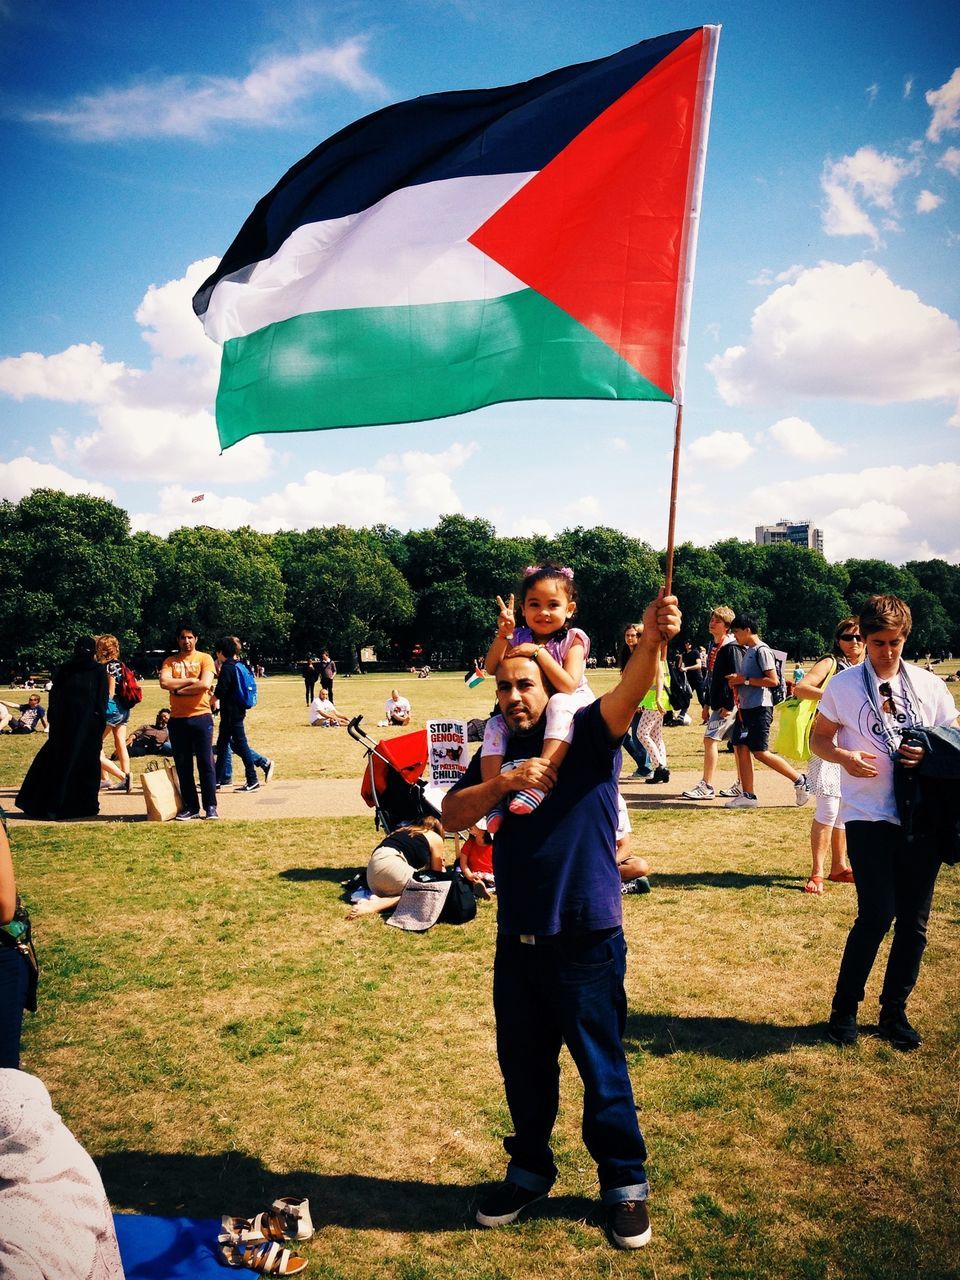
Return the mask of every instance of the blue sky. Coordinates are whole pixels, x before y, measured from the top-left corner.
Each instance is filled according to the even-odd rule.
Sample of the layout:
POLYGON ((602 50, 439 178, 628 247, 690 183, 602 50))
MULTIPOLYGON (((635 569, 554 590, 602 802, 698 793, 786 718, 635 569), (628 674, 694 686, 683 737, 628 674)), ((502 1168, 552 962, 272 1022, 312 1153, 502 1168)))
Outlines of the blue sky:
POLYGON ((6 177, 0 195, 5 245, 0 314, 0 496, 16 500, 38 484, 107 495, 129 510, 135 527, 161 532, 191 522, 270 529, 337 522, 425 527, 449 510, 486 517, 504 534, 606 523, 664 546, 673 412, 669 406, 584 402, 506 404, 454 419, 399 427, 258 437, 219 454, 212 414, 218 355, 190 311, 189 299, 257 201, 293 162, 342 125, 387 103, 435 91, 505 84, 605 54, 650 36, 707 22, 722 23, 690 335, 677 537, 705 544, 783 517, 812 518, 825 529, 827 557, 960 558, 960 7, 955 2, 775 5, 747 0, 702 5, 571 0, 343 0, 279 5, 237 0, 230 7, 4 0, 0 5, 0 114, 6 177))

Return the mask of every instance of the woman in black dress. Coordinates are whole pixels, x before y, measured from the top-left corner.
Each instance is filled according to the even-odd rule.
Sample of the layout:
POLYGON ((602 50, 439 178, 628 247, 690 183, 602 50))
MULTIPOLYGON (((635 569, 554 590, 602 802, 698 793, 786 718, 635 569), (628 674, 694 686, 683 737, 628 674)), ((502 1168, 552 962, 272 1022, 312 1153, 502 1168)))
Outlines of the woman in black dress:
POLYGON ((95 660, 96 642, 92 636, 82 636, 77 640, 73 658, 61 666, 55 674, 49 697, 49 737, 32 762, 16 799, 16 806, 31 817, 54 819, 95 816, 99 813, 100 745, 105 730, 108 683, 106 668, 95 660))

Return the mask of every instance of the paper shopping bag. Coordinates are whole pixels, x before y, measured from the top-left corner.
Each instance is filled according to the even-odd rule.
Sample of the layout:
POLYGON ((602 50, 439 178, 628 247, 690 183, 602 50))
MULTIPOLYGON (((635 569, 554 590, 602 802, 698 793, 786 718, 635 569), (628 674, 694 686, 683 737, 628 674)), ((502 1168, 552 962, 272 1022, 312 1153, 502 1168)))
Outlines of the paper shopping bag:
POLYGON ((173 819, 182 806, 175 766, 171 764, 162 765, 155 760, 141 776, 141 780, 148 820, 161 822, 173 819))

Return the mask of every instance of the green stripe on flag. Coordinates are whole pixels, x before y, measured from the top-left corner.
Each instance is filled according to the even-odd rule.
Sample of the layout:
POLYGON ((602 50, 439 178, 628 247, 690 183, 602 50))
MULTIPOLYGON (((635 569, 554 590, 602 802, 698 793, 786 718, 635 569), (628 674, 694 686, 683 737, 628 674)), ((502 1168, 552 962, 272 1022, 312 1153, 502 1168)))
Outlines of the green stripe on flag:
POLYGON ((514 400, 570 398, 670 401, 671 396, 642 377, 612 349, 559 308, 532 290, 521 290, 501 298, 405 307, 361 308, 299 315, 224 344, 216 413, 221 446, 227 447, 250 434, 409 422, 460 414, 488 404, 514 400))

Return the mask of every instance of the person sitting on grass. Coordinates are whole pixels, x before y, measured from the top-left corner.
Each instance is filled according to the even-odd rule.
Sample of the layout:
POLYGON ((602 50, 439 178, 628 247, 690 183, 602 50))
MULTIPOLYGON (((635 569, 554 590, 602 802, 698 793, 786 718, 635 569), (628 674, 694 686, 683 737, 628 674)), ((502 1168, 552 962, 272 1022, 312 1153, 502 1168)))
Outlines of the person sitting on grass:
POLYGON ((397 905, 404 888, 416 872, 423 870, 444 871, 444 841, 443 828, 438 820, 427 815, 420 824, 399 827, 384 838, 371 855, 366 868, 367 884, 372 896, 354 903, 347 915, 346 919, 354 919, 391 910, 397 905))
POLYGON ((620 877, 622 894, 644 894, 650 892, 649 872, 650 866, 646 859, 630 852, 632 827, 624 798, 621 793, 618 797, 618 823, 616 837, 616 854, 617 866, 620 877))
POLYGON ((152 754, 172 754, 169 739, 169 730, 170 710, 165 707, 159 710, 153 724, 143 724, 127 737, 126 742, 129 757, 140 757, 152 754))
POLYGON ((349 722, 349 718, 340 713, 329 698, 321 695, 314 698, 308 709, 310 727, 345 727, 349 722))
POLYGON ((386 702, 385 707, 386 719, 389 725, 405 726, 409 723, 412 711, 411 705, 408 699, 400 694, 398 690, 395 688, 390 691, 390 696, 386 702))
POLYGON ((45 711, 39 694, 30 694, 27 704, 17 704, 3 701, 0 706, 18 712, 19 716, 15 718, 6 713, 1 727, 6 727, 9 723, 9 731, 14 734, 24 734, 39 731, 46 733, 49 729, 45 711))

